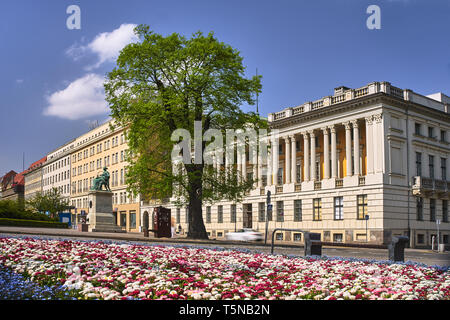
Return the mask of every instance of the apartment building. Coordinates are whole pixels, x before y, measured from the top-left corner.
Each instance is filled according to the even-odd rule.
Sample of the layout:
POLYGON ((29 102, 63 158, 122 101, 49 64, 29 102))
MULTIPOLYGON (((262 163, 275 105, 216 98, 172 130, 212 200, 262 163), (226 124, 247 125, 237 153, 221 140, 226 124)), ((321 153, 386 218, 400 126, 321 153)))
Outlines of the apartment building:
POLYGON ((73 147, 70 151, 70 175, 71 179, 70 190, 71 193, 70 198, 71 204, 75 209, 72 210, 73 216, 78 222, 83 211, 86 215, 89 211, 88 193, 92 185, 93 179, 102 173, 104 167, 107 167, 110 174, 110 187, 113 194, 113 214, 118 225, 128 232, 136 232, 140 231, 140 220, 139 197, 135 197, 126 190, 125 176, 127 163, 126 159, 128 147, 125 136, 125 132, 124 128, 117 127, 112 130, 110 126, 114 122, 108 121, 74 140, 73 147))
POLYGON ((31 164, 29 168, 23 173, 24 179, 24 197, 26 201, 36 196, 38 193, 42 192, 42 184, 43 182, 42 178, 43 170, 43 164, 46 162, 47 158, 46 156, 41 159, 31 164))
MULTIPOLYGON (((347 242, 389 243, 393 236, 402 235, 410 236, 410 247, 431 246, 432 236, 437 237, 438 222, 440 231, 440 242, 449 245, 450 225, 448 218, 448 201, 450 197, 450 177, 448 173, 450 116, 449 110, 450 98, 441 93, 426 96, 393 86, 388 82, 374 82, 360 88, 353 89, 342 86, 334 89, 333 95, 282 110, 267 116, 272 132, 278 132, 270 137, 271 146, 268 159, 259 159, 251 162, 247 151, 238 167, 243 177, 250 175, 258 178, 257 184, 241 203, 223 202, 203 207, 205 227, 212 238, 223 238, 226 233, 243 228, 250 228, 264 232, 267 205, 266 200, 267 191, 271 192, 272 211, 268 218, 269 238, 275 228, 299 229, 320 233, 322 241, 347 242)), ((170 205, 177 227, 187 230, 189 209, 170 205)), ((301 232, 289 231, 279 231, 274 235, 277 241, 303 241, 301 232)))

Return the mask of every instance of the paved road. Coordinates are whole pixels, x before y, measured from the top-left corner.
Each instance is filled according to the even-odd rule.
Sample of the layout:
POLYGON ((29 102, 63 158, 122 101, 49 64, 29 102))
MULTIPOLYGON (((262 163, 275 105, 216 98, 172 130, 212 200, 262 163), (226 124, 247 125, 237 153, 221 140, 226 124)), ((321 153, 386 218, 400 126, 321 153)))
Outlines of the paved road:
MULTIPOLYGON (((235 248, 245 248, 253 251, 260 252, 270 253, 271 249, 270 245, 265 246, 258 243, 240 243, 227 241, 213 240, 204 241, 200 240, 192 240, 184 238, 165 239, 145 238, 142 233, 92 233, 80 232, 70 229, 29 228, 23 227, 6 227, 0 226, 0 236, 17 235, 22 235, 41 236, 47 238, 67 238, 84 240, 91 239, 109 239, 119 241, 143 242, 169 244, 182 244, 211 247, 219 246, 232 249, 235 248)), ((322 254, 331 257, 349 257, 382 260, 388 260, 388 253, 387 249, 352 248, 344 247, 323 247, 322 254)), ((450 252, 438 253, 430 250, 416 249, 405 249, 405 261, 410 261, 422 263, 429 265, 450 266, 450 252)), ((286 254, 303 255, 303 246, 288 245, 275 245, 274 254, 286 254)))

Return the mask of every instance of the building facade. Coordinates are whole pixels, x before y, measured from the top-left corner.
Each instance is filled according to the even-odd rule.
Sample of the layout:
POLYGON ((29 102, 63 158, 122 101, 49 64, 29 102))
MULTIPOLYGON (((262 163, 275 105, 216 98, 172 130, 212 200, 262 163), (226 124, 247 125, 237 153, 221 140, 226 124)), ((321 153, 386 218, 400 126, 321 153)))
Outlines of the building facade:
MULTIPOLYGON (((400 89, 387 82, 375 82, 356 89, 342 87, 336 88, 333 95, 268 115, 268 119, 272 132, 268 160, 251 161, 248 152, 238 166, 243 177, 250 175, 258 178, 257 184, 241 203, 222 202, 204 206, 203 213, 206 228, 211 237, 221 239, 228 232, 247 227, 264 232, 267 206, 266 199, 267 191, 271 192, 272 211, 268 218, 269 237, 275 228, 299 229, 320 233, 323 241, 352 243, 350 242, 389 243, 393 236, 402 235, 410 236, 410 247, 430 246, 433 236, 437 237, 437 222, 440 230, 440 243, 449 244, 450 226, 448 219, 448 205, 450 185, 448 172, 450 116, 449 112, 450 98, 440 93, 428 96, 424 96, 407 89, 400 89)), ((188 208, 179 208, 171 205, 178 229, 187 230, 188 208)), ((279 241, 303 241, 301 232, 279 231, 274 236, 279 241)))
POLYGON ((24 195, 25 201, 34 198, 37 194, 42 192, 42 188, 43 182, 42 178, 43 168, 43 164, 46 162, 47 158, 46 156, 41 159, 31 164, 29 168, 24 172, 24 195))
POLYGON ((69 199, 71 194, 71 152, 74 148, 74 140, 73 140, 51 152, 47 156, 47 160, 44 164, 42 170, 43 174, 42 185, 42 189, 44 193, 48 192, 54 188, 58 189, 61 196, 66 199, 69 199))
POLYGON ((141 228, 140 215, 139 197, 134 197, 131 193, 127 192, 127 185, 125 181, 126 168, 128 164, 126 160, 128 146, 126 141, 124 128, 116 127, 113 131, 111 128, 112 121, 108 121, 85 134, 75 139, 73 143, 74 147, 70 150, 70 168, 71 184, 70 189, 71 193, 70 197, 71 205, 76 209, 72 209, 73 217, 79 221, 81 213, 89 213, 88 193, 92 185, 93 179, 102 173, 104 167, 107 167, 110 174, 110 187, 113 194, 113 214, 118 225, 128 232, 139 232, 141 228))

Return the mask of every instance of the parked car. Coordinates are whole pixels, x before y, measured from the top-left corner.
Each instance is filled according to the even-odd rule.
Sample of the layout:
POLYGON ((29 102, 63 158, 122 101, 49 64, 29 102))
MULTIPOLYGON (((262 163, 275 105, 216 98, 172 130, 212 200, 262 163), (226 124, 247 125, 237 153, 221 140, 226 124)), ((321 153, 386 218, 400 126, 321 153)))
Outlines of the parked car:
POLYGON ((263 239, 263 235, 262 233, 249 228, 244 228, 242 229, 241 229, 236 232, 231 232, 226 234, 225 236, 227 240, 242 241, 262 241, 263 239))

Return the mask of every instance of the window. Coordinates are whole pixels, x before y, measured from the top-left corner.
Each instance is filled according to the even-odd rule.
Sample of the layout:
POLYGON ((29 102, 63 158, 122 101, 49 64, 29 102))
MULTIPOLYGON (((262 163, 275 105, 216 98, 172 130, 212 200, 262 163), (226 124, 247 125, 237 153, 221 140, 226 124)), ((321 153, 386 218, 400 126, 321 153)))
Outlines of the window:
POLYGON ((130 220, 130 229, 135 229, 136 227, 136 211, 132 210, 131 210, 129 214, 130 220))
POLYGON ((283 235, 284 237, 283 233, 279 232, 277 233, 276 234, 276 240, 282 241, 283 239, 283 235))
POLYGON ((416 200, 416 218, 418 221, 422 221, 423 219, 423 198, 419 197, 416 200))
POLYGON ((434 157, 433 155, 429 155, 429 177, 432 179, 434 179, 434 157))
POLYGON ((334 219, 337 220, 343 220, 343 197, 341 196, 339 197, 334 197, 334 219))
POLYGON ((424 235, 422 234, 418 234, 417 237, 417 243, 420 244, 424 244, 424 235))
POLYGON ((181 223, 181 212, 180 208, 176 208, 176 223, 179 224, 181 223))
POLYGON ((301 241, 301 233, 294 233, 293 236, 293 240, 296 241, 301 241))
POLYGON ((430 221, 436 221, 436 199, 430 199, 430 221))
POLYGON ((422 174, 422 153, 418 152, 416 152, 416 176, 421 176, 422 174))
POLYGON ((448 222, 448 200, 442 200, 442 222, 448 222))
POLYGON ((300 141, 296 141, 295 146, 296 144, 296 152, 300 152, 301 150, 301 145, 300 141))
POLYGON ((432 127, 428 127, 428 137, 430 138, 434 138, 434 128, 432 127))
POLYGON ((278 185, 282 185, 283 183, 283 168, 279 168, 278 171, 277 179, 277 183, 278 185))
POLYGON ((211 223, 211 208, 212 207, 208 206, 206 208, 206 223, 211 223))
POLYGON ((357 219, 360 220, 364 220, 368 212, 367 209, 368 203, 367 199, 367 195, 358 195, 357 198, 357 219))
POLYGON ((440 138, 441 142, 446 142, 446 132, 445 130, 441 130, 440 133, 440 138))
POLYGON ((446 164, 446 160, 448 159, 444 158, 441 158, 441 179, 445 181, 447 177, 446 164))
POLYGON ((415 134, 417 135, 421 135, 421 124, 419 123, 415 123, 415 134))
POLYGON ((279 149, 278 147, 279 151, 279 155, 282 155, 283 153, 283 148, 282 144, 279 144, 279 149))
POLYGON ((319 198, 315 198, 317 199, 313 199, 313 221, 321 221, 322 219, 322 215, 321 208, 322 210, 321 203, 321 199, 319 198))
POLYGON ((299 183, 301 182, 301 166, 302 165, 298 164, 296 166, 296 182, 299 183))
POLYGON ((218 207, 218 223, 223 223, 223 207, 224 206, 220 205, 218 207))
POLYGON ((343 241, 343 234, 341 233, 335 233, 337 234, 333 234, 333 242, 337 242, 342 243, 343 241))
POLYGON ((284 202, 282 201, 277 201, 276 204, 277 213, 276 220, 278 222, 283 222, 284 220, 284 202))
POLYGON ((258 217, 258 221, 260 222, 264 222, 265 220, 265 202, 260 202, 259 204, 258 217))
POLYGON ((302 200, 294 200, 294 221, 302 221, 302 200))
POLYGON ((236 221, 236 205, 234 204, 232 204, 230 208, 230 222, 235 223, 236 221))
POLYGON ((121 211, 120 214, 120 226, 125 227, 126 227, 126 211, 121 211))

